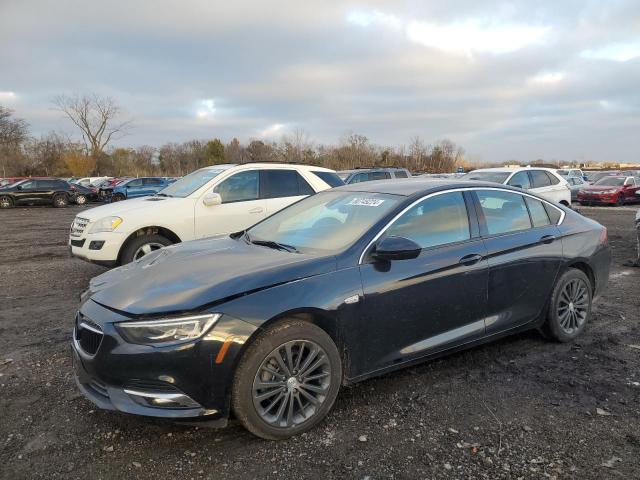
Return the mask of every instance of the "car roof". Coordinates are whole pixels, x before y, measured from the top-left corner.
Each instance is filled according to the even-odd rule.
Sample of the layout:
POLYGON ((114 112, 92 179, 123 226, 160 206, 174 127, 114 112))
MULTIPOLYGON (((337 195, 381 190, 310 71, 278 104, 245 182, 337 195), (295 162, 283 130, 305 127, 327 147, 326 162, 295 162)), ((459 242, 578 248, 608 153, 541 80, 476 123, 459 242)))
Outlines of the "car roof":
POLYGON ((296 163, 274 162, 248 162, 240 164, 221 164, 204 167, 202 169, 215 170, 225 170, 236 167, 254 167, 263 169, 270 168, 292 168, 309 171, 313 171, 336 172, 333 170, 320 166, 296 163))
POLYGON ((494 188, 510 190, 520 193, 523 193, 519 190, 505 185, 489 182, 469 181, 463 181, 451 179, 431 178, 418 178, 409 180, 405 179, 393 180, 379 180, 346 185, 333 188, 331 191, 345 191, 375 193, 390 194, 402 196, 407 196, 427 194, 435 191, 462 188, 467 189, 476 187, 479 188, 494 188))
POLYGON ((556 169, 553 169, 544 167, 530 166, 524 167, 500 167, 488 168, 476 169, 467 173, 482 172, 491 172, 510 173, 519 171, 524 170, 543 170, 551 172, 556 174, 556 169))

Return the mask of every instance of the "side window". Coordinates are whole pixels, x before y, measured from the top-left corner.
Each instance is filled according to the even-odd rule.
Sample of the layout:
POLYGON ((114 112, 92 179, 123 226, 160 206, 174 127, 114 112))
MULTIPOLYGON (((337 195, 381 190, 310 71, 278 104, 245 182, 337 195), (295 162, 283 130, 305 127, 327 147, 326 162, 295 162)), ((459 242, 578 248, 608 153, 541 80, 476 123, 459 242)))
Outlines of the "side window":
POLYGON ((142 179, 143 183, 143 185, 148 186, 157 186, 161 184, 161 183, 160 179, 156 178, 146 178, 142 179))
POLYGON ((527 189, 531 188, 531 184, 528 175, 526 171, 521 171, 515 174, 514 174, 512 178, 508 181, 508 185, 513 186, 518 186, 523 189, 527 189))
POLYGON ((525 201, 530 213, 532 223, 534 227, 540 227, 549 225, 550 223, 547 213, 542 202, 525 196, 525 201))
POLYGON ((300 179, 298 173, 294 170, 263 170, 261 172, 263 189, 261 191, 261 198, 278 198, 296 196, 300 195, 300 180, 304 181, 304 179, 300 179))
POLYGON ((560 180, 554 175, 549 172, 545 171, 543 171, 544 175, 545 173, 549 179, 551 185, 555 185, 560 183, 560 180))
POLYGON ((142 179, 138 179, 130 181, 126 185, 126 187, 141 187, 142 185, 142 179))
POLYGON ((356 175, 355 175, 349 183, 357 183, 364 182, 369 180, 369 175, 366 173, 360 173, 356 175))
POLYGON ((315 194, 315 192, 311 186, 309 184, 302 176, 299 172, 296 172, 296 173, 298 180, 298 186, 299 188, 298 195, 311 195, 315 194))
POLYGON ((399 170, 394 172, 395 178, 408 178, 408 177, 405 171, 399 170))
POLYGON ((48 180, 39 180, 34 182, 34 185, 30 188, 43 189, 49 189, 53 187, 53 182, 48 180))
POLYGON ((22 190, 30 190, 35 188, 36 186, 36 182, 34 181, 25 181, 18 186, 20 186, 22 190))
POLYGON ((561 216, 561 214, 559 210, 545 203, 543 205, 550 219, 552 224, 557 225, 560 220, 561 216))
POLYGON ((375 171, 369 173, 369 179, 370 181, 377 180, 381 180, 390 179, 391 177, 389 172, 383 171, 375 171))
POLYGON ((485 220, 488 232, 491 235, 500 234, 525 230, 531 228, 531 224, 526 206, 522 195, 515 193, 501 191, 479 190, 477 194, 485 220))
POLYGON ((464 199, 461 192, 451 192, 426 199, 409 210, 401 217, 384 233, 388 236, 400 236, 412 240, 424 248, 447 244, 466 240, 470 238, 469 220, 464 199))
POLYGON ((221 195, 222 203, 228 203, 254 200, 258 199, 259 193, 259 172, 256 170, 250 170, 248 171, 240 172, 226 179, 216 186, 213 191, 221 195))
POLYGON ((550 180, 545 171, 539 170, 530 170, 529 172, 532 178, 532 188, 537 188, 549 186, 551 185, 550 180))

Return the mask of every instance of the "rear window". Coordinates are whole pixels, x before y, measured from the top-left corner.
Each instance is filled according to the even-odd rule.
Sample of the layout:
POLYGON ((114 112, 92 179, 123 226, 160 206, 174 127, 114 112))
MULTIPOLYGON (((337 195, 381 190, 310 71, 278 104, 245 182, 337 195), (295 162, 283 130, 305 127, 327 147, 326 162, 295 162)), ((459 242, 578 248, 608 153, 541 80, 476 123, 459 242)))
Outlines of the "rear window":
POLYGON ((333 188, 339 186, 344 185, 344 181, 342 180, 338 174, 332 172, 318 171, 312 171, 312 173, 318 177, 323 181, 333 188))
POLYGON ((542 202, 528 197, 525 198, 525 199, 531 218, 534 227, 540 227, 545 226, 550 224, 549 218, 542 202))
POLYGON ((539 170, 529 170, 532 180, 532 188, 538 188, 552 185, 549 177, 545 171, 539 170))
POLYGON ((262 177, 261 198, 279 198, 306 195, 311 195, 315 193, 306 181, 296 170, 284 170, 265 170, 261 172, 262 177))
POLYGON ((561 212, 556 208, 555 208, 548 204, 544 203, 543 204, 543 205, 549 217, 552 224, 557 225, 560 220, 561 216, 561 212))
POLYGON ((555 185, 559 183, 560 181, 556 176, 549 172, 545 172, 547 171, 543 172, 548 176, 551 183, 551 185, 555 185))
POLYGON ((515 193, 500 191, 476 191, 482 210, 489 235, 501 234, 520 231, 531 228, 531 223, 526 205, 523 196, 515 193))

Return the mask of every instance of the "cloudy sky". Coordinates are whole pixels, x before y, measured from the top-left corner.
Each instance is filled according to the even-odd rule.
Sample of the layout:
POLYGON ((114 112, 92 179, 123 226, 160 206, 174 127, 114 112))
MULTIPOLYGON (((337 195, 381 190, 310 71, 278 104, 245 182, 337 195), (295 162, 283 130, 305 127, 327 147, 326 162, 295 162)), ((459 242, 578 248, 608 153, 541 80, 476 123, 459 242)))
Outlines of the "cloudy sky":
POLYGON ((76 133, 59 112, 52 110, 52 99, 56 94, 95 92, 115 98, 136 126, 122 144, 137 145, 200 138, 278 139, 287 132, 302 128, 317 142, 335 143, 347 130, 363 134, 376 143, 392 146, 408 143, 414 135, 430 141, 447 137, 462 145, 472 158, 484 160, 578 159, 640 161, 640 0, 527 0, 323 1, 119 0, 99 1, 51 0, 0 0, 0 101, 29 122, 35 135, 53 130, 76 133))

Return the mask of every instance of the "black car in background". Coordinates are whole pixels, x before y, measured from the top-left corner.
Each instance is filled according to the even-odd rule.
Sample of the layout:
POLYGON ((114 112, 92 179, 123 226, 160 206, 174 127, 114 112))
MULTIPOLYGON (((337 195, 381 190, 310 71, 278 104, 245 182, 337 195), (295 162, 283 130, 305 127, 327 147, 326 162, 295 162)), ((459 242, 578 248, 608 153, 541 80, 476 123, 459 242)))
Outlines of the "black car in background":
POLYGON ((80 185, 81 184, 70 184, 70 188, 73 190, 74 194, 73 200, 75 204, 82 205, 91 202, 95 202, 99 200, 97 187, 80 185))
POLYGON ((0 189, 0 208, 9 208, 20 205, 51 205, 54 207, 65 207, 75 199, 76 191, 74 187, 63 180, 47 178, 32 178, 23 180, 0 189))
POLYGON ((248 430, 266 439, 282 439, 311 429, 329 412, 341 386, 528 329, 539 328, 553 341, 572 341, 584 330, 591 313, 592 301, 607 285, 610 257, 606 229, 596 222, 535 195, 506 186, 474 181, 417 180, 368 182, 331 189, 306 198, 278 212, 245 231, 170 246, 94 278, 82 298, 72 337, 76 381, 83 394, 101 408, 170 419, 210 419, 210 424, 224 425, 231 411, 248 430))

